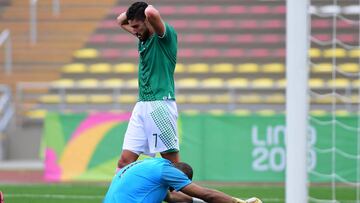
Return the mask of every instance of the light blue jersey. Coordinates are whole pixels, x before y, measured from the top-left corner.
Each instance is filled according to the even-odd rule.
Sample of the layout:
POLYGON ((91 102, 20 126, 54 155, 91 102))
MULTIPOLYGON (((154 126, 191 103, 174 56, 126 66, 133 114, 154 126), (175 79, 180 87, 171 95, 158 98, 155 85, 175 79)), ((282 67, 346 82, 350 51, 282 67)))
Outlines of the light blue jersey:
POLYGON ((126 166, 117 173, 113 179, 104 200, 104 203, 161 203, 166 196, 169 187, 171 187, 178 191, 184 187, 191 183, 191 181, 184 173, 173 166, 167 159, 159 158, 154 158, 152 159, 146 159, 142 161, 137 161, 126 166))

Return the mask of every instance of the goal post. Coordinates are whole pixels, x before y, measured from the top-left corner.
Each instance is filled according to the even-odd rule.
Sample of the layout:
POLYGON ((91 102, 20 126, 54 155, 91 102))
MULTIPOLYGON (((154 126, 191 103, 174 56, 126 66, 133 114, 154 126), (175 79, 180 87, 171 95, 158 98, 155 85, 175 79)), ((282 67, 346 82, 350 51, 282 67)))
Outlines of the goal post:
POLYGON ((286 77, 287 81, 286 94, 286 132, 287 136, 286 149, 286 165, 285 186, 285 193, 286 203, 303 203, 308 202, 307 179, 307 148, 308 110, 309 106, 308 101, 308 74, 309 70, 308 63, 308 56, 309 42, 308 38, 309 32, 308 16, 309 0, 287 0, 286 33, 286 77))

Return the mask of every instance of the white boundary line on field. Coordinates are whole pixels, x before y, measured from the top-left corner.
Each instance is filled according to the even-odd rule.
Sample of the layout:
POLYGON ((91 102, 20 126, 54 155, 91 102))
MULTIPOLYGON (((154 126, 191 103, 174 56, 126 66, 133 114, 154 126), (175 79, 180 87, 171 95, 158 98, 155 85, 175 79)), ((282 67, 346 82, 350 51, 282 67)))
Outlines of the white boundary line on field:
MULTIPOLYGON (((4 195, 5 199, 8 198, 41 198, 60 199, 102 199, 105 197, 101 195, 75 195, 57 194, 7 194, 5 193, 4 195)), ((264 198, 263 201, 268 203, 269 202, 273 202, 277 203, 280 202, 284 202, 284 199, 276 198, 264 198)))
POLYGON ((42 198, 61 199, 101 199, 105 197, 102 195, 76 195, 58 194, 8 194, 4 193, 4 197, 7 198, 42 198))

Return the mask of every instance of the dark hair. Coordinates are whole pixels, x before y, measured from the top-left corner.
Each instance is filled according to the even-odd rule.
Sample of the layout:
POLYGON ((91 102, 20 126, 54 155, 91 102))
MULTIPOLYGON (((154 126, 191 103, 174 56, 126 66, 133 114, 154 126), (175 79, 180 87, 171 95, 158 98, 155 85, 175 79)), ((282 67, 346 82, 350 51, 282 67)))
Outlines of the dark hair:
POLYGON ((174 163, 174 166, 178 169, 185 173, 190 180, 192 180, 193 176, 193 171, 192 167, 188 164, 183 162, 178 162, 180 163, 174 163))
POLYGON ((135 20, 133 19, 144 21, 146 17, 145 14, 145 10, 148 6, 148 4, 144 2, 134 2, 128 9, 126 13, 127 19, 128 20, 135 20))

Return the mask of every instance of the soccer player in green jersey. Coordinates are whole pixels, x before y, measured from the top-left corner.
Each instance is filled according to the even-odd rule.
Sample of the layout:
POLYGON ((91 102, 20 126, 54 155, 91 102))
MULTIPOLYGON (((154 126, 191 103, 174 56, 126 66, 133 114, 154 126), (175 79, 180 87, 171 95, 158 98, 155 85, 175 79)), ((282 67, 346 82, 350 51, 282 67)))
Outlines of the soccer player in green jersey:
POLYGON ((174 163, 179 162, 179 145, 177 131, 177 119, 178 115, 177 108, 175 101, 174 74, 177 57, 177 34, 174 28, 162 20, 159 11, 152 6, 144 2, 135 2, 129 7, 127 11, 122 13, 117 17, 117 21, 121 28, 122 28, 139 39, 138 46, 139 57, 138 74, 138 82, 139 88, 138 101, 133 110, 124 139, 123 150, 118 165, 119 169, 132 162, 136 161, 141 153, 152 156, 159 152, 163 158, 167 159, 174 163))

